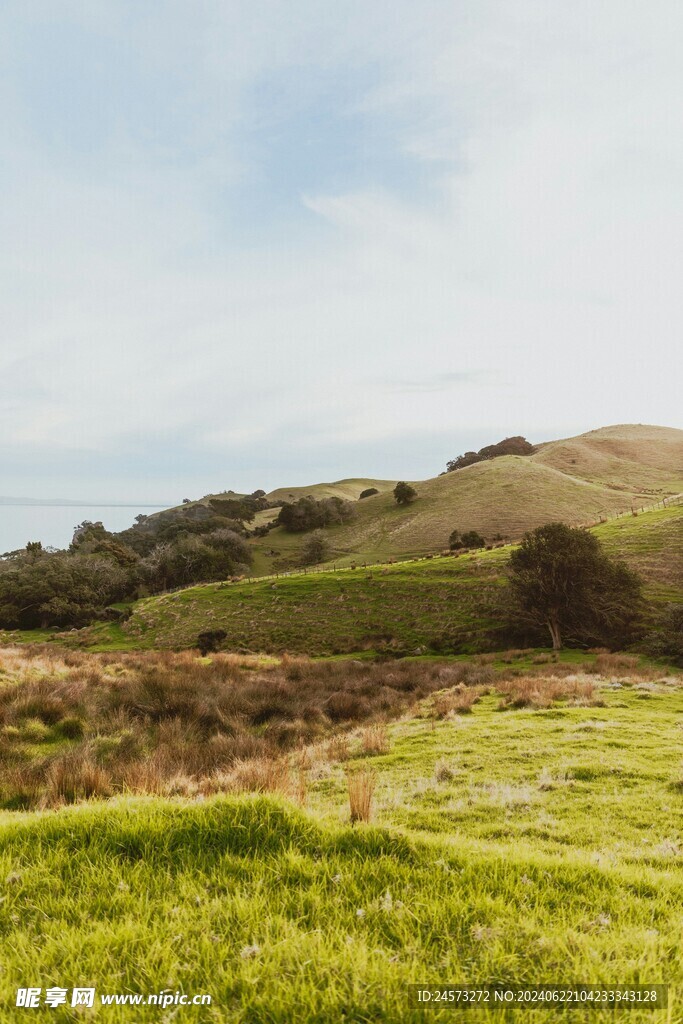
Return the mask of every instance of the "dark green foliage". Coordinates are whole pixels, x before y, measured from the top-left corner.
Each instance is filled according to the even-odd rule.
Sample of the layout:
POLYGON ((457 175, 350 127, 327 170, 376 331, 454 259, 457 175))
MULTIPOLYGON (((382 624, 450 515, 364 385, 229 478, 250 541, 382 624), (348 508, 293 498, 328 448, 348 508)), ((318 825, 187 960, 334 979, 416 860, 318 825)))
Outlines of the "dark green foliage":
POLYGON ((674 664, 683 668, 683 605, 669 605, 651 632, 645 637, 644 646, 649 653, 657 657, 662 657, 672 660, 674 664))
POLYGON ((181 536, 173 543, 159 543, 140 563, 144 580, 152 590, 159 591, 200 582, 210 582, 224 579, 229 576, 243 573, 248 567, 251 560, 251 551, 243 538, 230 529, 219 529, 202 536, 181 536))
POLYGON ((512 553, 510 560, 510 578, 518 615, 531 624, 549 628, 554 648, 560 648, 564 638, 580 643, 599 643, 614 647, 623 646, 633 639, 642 608, 641 585, 639 577, 622 562, 610 560, 604 553, 597 537, 586 531, 569 527, 561 523, 550 523, 526 534, 519 548, 512 553))
POLYGON ((312 565, 321 563, 329 559, 331 552, 331 547, 324 533, 320 530, 315 530, 306 541, 303 546, 301 554, 301 563, 304 565, 312 565))
POLYGON ((461 538, 461 546, 465 548, 470 548, 474 549, 483 547, 487 544, 485 540, 476 530, 471 530, 464 533, 461 538))
POLYGON ((363 499, 374 495, 379 493, 379 489, 372 487, 363 490, 360 494, 358 499, 363 499))
POLYGON ((484 447, 477 452, 468 452, 447 463, 447 471, 451 472, 479 462, 488 460, 505 455, 527 456, 533 454, 537 448, 521 436, 513 436, 505 439, 498 443, 484 447))
POLYGON ((353 504, 338 497, 331 497, 319 501, 309 497, 304 497, 293 503, 286 503, 281 507, 276 522, 290 532, 300 532, 349 522, 354 516, 353 504))
POLYGON ((461 535, 458 530, 454 530, 450 535, 449 540, 449 546, 451 550, 468 549, 473 549, 485 547, 486 543, 485 539, 476 531, 472 530, 466 532, 461 535))
POLYGON ((197 646, 202 656, 218 651, 221 642, 227 638, 227 632, 221 629, 211 630, 200 633, 197 638, 197 646))
POLYGON ((210 499, 209 504, 210 508, 218 515, 224 518, 231 519, 241 522, 250 522, 254 519, 255 513, 258 509, 256 500, 251 498, 246 498, 242 499, 210 499))
POLYGON ((63 554, 46 554, 35 562, 28 558, 18 559, 5 566, 0 574, 0 628, 16 628, 27 629, 53 626, 84 625, 101 615, 106 606, 122 599, 128 594, 133 583, 130 572, 110 559, 92 555, 75 556, 63 554))
POLYGON ((417 493, 414 488, 404 481, 398 482, 393 490, 393 494, 395 499, 398 504, 409 504, 417 497, 417 493))
POLYGON ((110 533, 99 523, 84 522, 77 529, 69 552, 45 553, 36 541, 26 551, 0 562, 0 628, 82 627, 97 619, 123 617, 110 604, 139 596, 141 586, 148 593, 199 582, 220 580, 246 571, 251 560, 251 551, 242 536, 230 528, 231 522, 204 510, 207 519, 159 519, 160 530, 148 530, 148 522, 118 535, 110 533), (140 539, 139 550, 134 546, 140 539))

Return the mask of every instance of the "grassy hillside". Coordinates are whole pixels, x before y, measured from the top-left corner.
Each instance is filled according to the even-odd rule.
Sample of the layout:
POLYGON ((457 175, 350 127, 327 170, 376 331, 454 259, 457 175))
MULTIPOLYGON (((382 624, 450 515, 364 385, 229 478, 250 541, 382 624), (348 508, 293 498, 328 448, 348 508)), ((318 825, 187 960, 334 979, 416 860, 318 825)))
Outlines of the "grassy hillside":
POLYGON ((666 508, 650 510, 635 517, 629 515, 600 525, 595 531, 610 554, 616 557, 622 557, 641 574, 646 583, 646 591, 650 599, 683 602, 683 504, 666 508))
POLYGON ((539 463, 550 466, 574 477, 604 484, 615 490, 631 490, 640 494, 658 494, 680 492, 683 473, 683 432, 672 428, 640 425, 616 425, 589 432, 578 437, 544 444, 532 458, 539 463))
MULTIPOLYGON (((660 675, 643 682, 612 665, 607 683, 577 704, 541 700, 549 680, 537 679, 530 706, 500 711, 504 690, 483 695, 470 714, 439 718, 432 697, 417 714, 389 728, 383 753, 371 757, 354 744, 346 764, 310 749, 304 809, 275 796, 218 797, 206 800, 135 798, 46 813, 4 814, 0 821, 0 868, 5 884, 0 910, 3 950, 0 996, 3 1020, 23 1020, 27 1011, 12 1009, 18 985, 95 986, 98 1000, 106 993, 210 994, 211 1007, 98 1006, 95 1019, 109 1022, 184 1020, 207 1024, 327 1024, 331 1021, 418 1023, 426 1018, 408 997, 408 984, 670 984, 669 1011, 628 1010, 629 1022, 673 1022, 683 1017, 681 823, 681 687, 660 675), (346 771, 375 771, 374 824, 347 825, 346 771)), ((510 1020, 547 1021, 553 1010, 526 1008, 513 1018, 481 1006, 470 1019, 483 1022, 510 1020)), ((562 1019, 614 1021, 614 1009, 573 1010, 562 1019)), ((45 1007, 29 1012, 36 1021, 76 1020, 75 1014, 45 1007)), ((449 1008, 428 1013, 433 1022, 461 1019, 449 1008)))
MULTIPOLYGON (((654 427, 627 426, 606 428, 572 439, 547 443, 532 457, 506 456, 427 480, 413 482, 419 498, 408 507, 398 507, 386 482, 382 493, 358 503, 354 522, 326 530, 336 563, 343 565, 357 559, 375 561, 392 556, 437 552, 446 547, 451 530, 477 530, 489 539, 499 534, 514 541, 527 530, 556 519, 574 525, 590 523, 631 508, 650 504, 662 497, 683 491, 683 431, 654 427)), ((305 535, 289 534, 280 527, 266 537, 253 540, 255 574, 262 574, 297 563, 305 535)))
POLYGON ((496 612, 501 581, 500 572, 506 558, 502 549, 486 558, 473 556, 406 563, 369 570, 360 569, 296 576, 247 584, 207 584, 137 602, 132 617, 122 627, 100 626, 89 630, 94 641, 120 637, 124 644, 145 649, 156 647, 176 649, 193 645, 199 631, 218 628, 226 631, 225 647, 240 651, 288 651, 320 655, 364 650, 413 650, 425 645, 437 650, 478 650, 493 642, 499 624, 496 612))
POLYGON ((356 501, 363 490, 370 488, 375 488, 380 492, 392 489, 397 481, 380 480, 368 478, 352 478, 330 483, 324 483, 295 487, 283 487, 275 489, 267 494, 268 500, 286 502, 295 501, 302 497, 312 497, 318 500, 330 497, 339 497, 343 499, 356 501))
MULTIPOLYGON (((249 651, 289 651, 320 655, 364 650, 412 652, 417 649, 466 652, 494 647, 500 643, 501 611, 509 547, 456 557, 439 557, 373 567, 321 572, 239 584, 207 584, 140 601, 123 627, 110 624, 92 627, 88 634, 94 644, 141 648, 180 648, 192 645, 200 631, 217 628, 227 631, 226 648, 249 651)), ((681 600, 680 571, 683 555, 683 504, 611 521, 594 529, 611 555, 623 557, 645 576, 647 596, 653 600, 681 600)))

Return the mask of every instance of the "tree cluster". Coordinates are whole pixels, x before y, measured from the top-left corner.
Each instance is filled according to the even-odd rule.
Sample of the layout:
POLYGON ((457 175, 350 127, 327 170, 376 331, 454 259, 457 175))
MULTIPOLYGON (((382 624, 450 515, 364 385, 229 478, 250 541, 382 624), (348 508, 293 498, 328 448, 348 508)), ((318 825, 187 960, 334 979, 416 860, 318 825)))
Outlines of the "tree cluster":
POLYGON ((449 543, 450 550, 471 549, 476 549, 486 547, 486 541, 484 537, 475 530, 466 531, 462 534, 456 529, 450 534, 449 543))
POLYGON ((247 571, 252 557, 240 524, 210 513, 205 520, 178 519, 171 522, 161 519, 158 531, 147 526, 151 520, 120 534, 108 533, 100 523, 83 522, 77 529, 69 551, 45 551, 39 542, 30 542, 23 552, 17 552, 0 561, 0 629, 27 629, 60 626, 80 627, 106 615, 106 609, 114 603, 184 585, 218 580, 247 571))
POLYGON ((295 502, 282 504, 275 524, 283 526, 288 532, 301 532, 346 523, 352 520, 355 513, 352 503, 335 496, 321 500, 317 500, 311 497, 303 497, 295 502))
POLYGON ((532 454, 538 449, 522 436, 512 436, 504 439, 496 444, 485 446, 477 452, 469 451, 447 462, 447 472, 452 472, 470 465, 505 455, 527 456, 532 454))

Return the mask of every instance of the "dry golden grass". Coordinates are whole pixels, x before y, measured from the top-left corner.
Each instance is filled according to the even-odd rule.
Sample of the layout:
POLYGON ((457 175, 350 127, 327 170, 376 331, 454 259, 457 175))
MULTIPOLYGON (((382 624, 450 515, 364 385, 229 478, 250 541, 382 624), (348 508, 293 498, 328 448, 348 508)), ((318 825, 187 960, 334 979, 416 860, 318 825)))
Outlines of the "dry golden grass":
POLYGON ((192 653, 104 654, 35 650, 20 651, 4 648, 0 654, 0 754, 0 800, 8 807, 51 806, 120 792, 151 793, 212 791, 288 791, 301 802, 306 800, 307 769, 301 759, 291 778, 287 758, 303 746, 332 740, 326 758, 341 761, 350 755, 345 731, 367 722, 369 727, 361 743, 367 753, 386 752, 388 741, 384 719, 398 716, 428 694, 442 687, 442 666, 360 662, 324 663, 289 657, 265 666, 255 658, 248 668, 234 655, 215 655, 209 662, 192 653))
POLYGON ((333 763, 347 761, 351 756, 351 752, 349 740, 346 735, 342 734, 331 738, 324 744, 323 751, 323 755, 326 760, 333 763))
POLYGON ((435 694, 431 703, 431 712, 434 717, 441 719, 457 714, 471 713, 474 705, 481 700, 482 691, 481 687, 467 687, 460 684, 452 689, 435 694))
POLYGON ((598 705, 602 703, 595 681, 582 675, 571 674, 563 677, 551 676, 526 676, 502 680, 496 688, 503 696, 500 708, 547 708, 559 700, 576 705, 598 705))
POLYGON ((390 748, 390 743, 387 729, 384 724, 379 723, 368 727, 363 730, 361 736, 361 750, 363 754, 370 755, 378 755, 387 753, 390 748))
POLYGON ((347 780, 350 814, 350 820, 352 824, 359 822, 370 822, 372 813, 372 804, 376 783, 376 775, 374 771, 361 769, 348 773, 347 780))
MULTIPOLYGON (((602 514, 610 515, 630 509, 632 504, 642 505, 683 489, 680 454, 683 443, 683 431, 673 429, 627 425, 606 428, 565 440, 546 443, 531 457, 504 456, 423 481, 413 481, 419 497, 409 507, 397 509, 390 489, 356 504, 356 520, 335 530, 333 542, 340 556, 353 552, 358 560, 441 551, 453 529, 475 529, 488 539, 500 534, 512 540, 519 539, 524 532, 550 521, 562 521, 573 525, 597 522, 602 514)), ((259 552, 286 544, 289 555, 295 558, 301 539, 277 532, 254 544, 259 552)))

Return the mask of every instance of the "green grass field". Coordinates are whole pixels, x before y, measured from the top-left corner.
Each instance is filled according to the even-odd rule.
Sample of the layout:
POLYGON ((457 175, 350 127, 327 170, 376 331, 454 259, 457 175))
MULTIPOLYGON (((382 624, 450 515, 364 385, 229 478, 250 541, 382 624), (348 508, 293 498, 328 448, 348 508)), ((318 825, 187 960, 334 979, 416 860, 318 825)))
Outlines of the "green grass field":
MULTIPOLYGON (((225 648, 263 653, 283 651, 323 655, 367 651, 410 653, 422 648, 438 652, 471 652, 499 647, 504 620, 505 569, 510 549, 506 547, 456 557, 440 557, 373 567, 311 573, 236 584, 206 584, 137 602, 132 617, 124 624, 100 624, 82 633, 90 649, 109 650, 165 648, 176 649, 193 645, 199 632, 218 627, 226 631, 225 648)), ((655 603, 681 600, 680 572, 683 531, 683 504, 614 520, 594 528, 610 555, 624 558, 644 576, 646 596, 655 603)))
MULTIPOLYGON (((408 1022, 462 1019, 451 1010, 424 1013, 410 1006, 407 986, 412 983, 671 984, 669 1011, 569 1011, 562 1020, 679 1021, 683 1019, 681 770, 681 686, 662 672, 645 683, 616 670, 604 681, 597 705, 499 710, 500 696, 491 692, 468 714, 435 721, 428 708, 389 727, 389 751, 373 758, 357 753, 345 764, 310 759, 308 800, 303 810, 278 797, 228 797, 200 800, 127 799, 47 813, 3 814, 0 830, 0 924, 3 946, 0 992, 3 1020, 56 1020, 246 1022, 408 1022), (67 1009, 12 1010, 15 989, 28 985, 96 986, 98 993, 156 993, 161 989, 213 995, 213 1006, 161 1012, 157 1007, 101 1008, 93 1018, 67 1009), (377 774, 374 824, 349 827, 344 771, 371 767, 377 774)), ((475 1021, 547 1021, 555 1010, 489 1011, 483 1008, 461 1016, 475 1021)))

